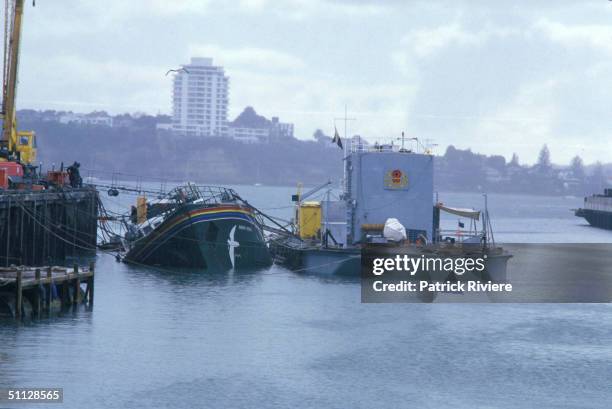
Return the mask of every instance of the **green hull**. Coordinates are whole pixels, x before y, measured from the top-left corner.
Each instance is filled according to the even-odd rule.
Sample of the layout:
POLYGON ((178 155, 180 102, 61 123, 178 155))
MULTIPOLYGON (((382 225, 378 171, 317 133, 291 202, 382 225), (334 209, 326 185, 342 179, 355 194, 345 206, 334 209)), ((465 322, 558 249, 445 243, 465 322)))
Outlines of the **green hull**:
POLYGON ((124 260, 131 263, 167 267, 194 268, 210 271, 226 271, 232 269, 252 269, 270 265, 272 261, 260 226, 248 209, 235 205, 204 207, 191 203, 182 207, 146 236, 133 242, 124 260))

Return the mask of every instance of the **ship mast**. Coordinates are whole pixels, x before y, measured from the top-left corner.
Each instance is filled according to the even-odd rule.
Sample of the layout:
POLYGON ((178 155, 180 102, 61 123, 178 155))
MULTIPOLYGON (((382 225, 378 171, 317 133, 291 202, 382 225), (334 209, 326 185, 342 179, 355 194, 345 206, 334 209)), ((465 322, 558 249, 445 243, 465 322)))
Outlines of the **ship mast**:
MULTIPOLYGON (((342 184, 345 192, 349 191, 348 190, 347 181, 347 159, 349 151, 348 128, 348 121, 357 121, 357 118, 348 118, 348 106, 349 105, 345 104, 344 117, 342 118, 334 118, 334 128, 336 128, 336 121, 340 120, 344 121, 344 134, 343 155, 343 159, 345 163, 343 167, 343 175, 342 184)), ((352 151, 352 139, 350 142, 351 146, 350 148, 352 151)))

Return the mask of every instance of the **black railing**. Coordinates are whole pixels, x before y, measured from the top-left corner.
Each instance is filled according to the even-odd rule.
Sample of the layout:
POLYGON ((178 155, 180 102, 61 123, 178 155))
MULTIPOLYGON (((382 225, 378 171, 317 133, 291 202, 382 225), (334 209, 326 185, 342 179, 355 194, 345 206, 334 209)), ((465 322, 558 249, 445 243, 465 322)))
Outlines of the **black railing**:
POLYGON ((165 199, 173 200, 179 203, 192 203, 194 202, 215 205, 231 202, 242 201, 233 189, 217 186, 203 185, 187 184, 173 188, 165 197, 165 199))

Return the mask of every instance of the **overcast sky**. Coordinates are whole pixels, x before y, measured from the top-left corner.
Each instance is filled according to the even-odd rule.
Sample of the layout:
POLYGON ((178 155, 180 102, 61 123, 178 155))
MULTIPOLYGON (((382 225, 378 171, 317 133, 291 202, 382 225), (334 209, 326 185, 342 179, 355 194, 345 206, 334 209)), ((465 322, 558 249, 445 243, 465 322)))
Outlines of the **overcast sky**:
POLYGON ((580 1, 505 1, 297 0, 189 1, 143 0, 67 1, 38 0, 35 8, 27 1, 20 73, 19 108, 62 109, 81 112, 101 109, 113 113, 129 112, 170 113, 170 77, 164 76, 166 70, 187 62, 191 56, 207 56, 225 67, 230 80, 230 120, 249 104, 268 117, 275 115, 296 125, 296 136, 309 139, 317 127, 332 135, 335 118, 343 115, 345 103, 355 121, 350 123, 349 132, 380 141, 398 136, 402 132, 438 143, 438 154, 449 144, 483 153, 518 154, 522 162, 533 162, 544 142, 550 147, 553 162, 566 163, 577 153, 588 162, 612 160, 612 2, 604 0, 580 1))

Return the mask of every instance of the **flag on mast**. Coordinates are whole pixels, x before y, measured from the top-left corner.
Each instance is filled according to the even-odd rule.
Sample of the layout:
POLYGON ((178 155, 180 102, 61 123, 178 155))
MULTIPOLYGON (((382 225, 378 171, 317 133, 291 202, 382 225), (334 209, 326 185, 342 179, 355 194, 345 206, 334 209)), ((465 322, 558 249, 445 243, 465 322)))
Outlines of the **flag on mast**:
POLYGON ((332 142, 337 144, 338 146, 338 147, 342 149, 343 147, 341 140, 341 139, 337 130, 337 127, 335 127, 335 131, 334 136, 332 142))

